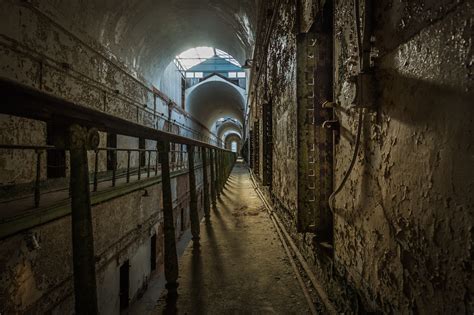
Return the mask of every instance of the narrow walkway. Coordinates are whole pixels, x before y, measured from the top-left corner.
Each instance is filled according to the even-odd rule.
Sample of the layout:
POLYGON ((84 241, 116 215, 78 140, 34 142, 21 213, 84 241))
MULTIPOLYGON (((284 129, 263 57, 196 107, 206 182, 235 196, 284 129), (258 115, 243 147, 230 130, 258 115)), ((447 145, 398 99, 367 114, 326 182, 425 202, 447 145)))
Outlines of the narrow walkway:
POLYGON ((170 313, 191 314, 309 314, 309 309, 307 303, 269 216, 252 185, 247 167, 239 163, 235 167, 218 202, 217 211, 212 211, 211 221, 201 223, 201 247, 197 250, 190 244, 180 259, 179 297, 176 305, 167 305, 162 296, 153 314, 170 313))

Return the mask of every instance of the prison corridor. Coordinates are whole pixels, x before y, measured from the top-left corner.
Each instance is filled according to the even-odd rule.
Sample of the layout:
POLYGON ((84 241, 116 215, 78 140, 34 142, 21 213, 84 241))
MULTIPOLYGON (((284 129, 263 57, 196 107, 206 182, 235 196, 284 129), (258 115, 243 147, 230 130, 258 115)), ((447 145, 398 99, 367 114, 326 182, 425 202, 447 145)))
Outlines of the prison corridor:
POLYGON ((165 290, 154 306, 134 308, 137 313, 160 314, 164 313, 179 314, 222 314, 226 313, 253 314, 309 314, 310 310, 302 290, 290 265, 289 259, 282 248, 282 244, 267 211, 253 186, 248 167, 242 163, 237 163, 232 172, 217 202, 217 209, 212 210, 210 220, 203 219, 200 227, 201 231, 200 246, 194 246, 191 241, 179 259, 178 300, 167 299, 165 290))

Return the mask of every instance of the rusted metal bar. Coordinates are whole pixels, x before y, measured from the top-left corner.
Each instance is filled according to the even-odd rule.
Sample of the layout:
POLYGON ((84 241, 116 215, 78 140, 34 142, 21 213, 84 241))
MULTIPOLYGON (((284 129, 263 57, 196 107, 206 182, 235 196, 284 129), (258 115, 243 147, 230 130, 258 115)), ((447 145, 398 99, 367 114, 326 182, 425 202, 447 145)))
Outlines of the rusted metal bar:
POLYGON ((215 177, 216 179, 215 168, 215 149, 209 149, 210 157, 210 169, 211 177, 210 181, 211 185, 211 194, 212 206, 215 211, 217 209, 216 204, 216 198, 217 200, 216 193, 216 184, 215 177))
POLYGON ((35 208, 39 207, 40 201, 40 191, 41 171, 41 159, 42 151, 40 150, 36 150, 36 177, 35 181, 34 198, 34 204, 35 208))
POLYGON ((140 151, 138 151, 138 172, 137 177, 139 181, 141 178, 141 158, 142 152, 140 151))
POLYGON ((202 159, 203 177, 203 191, 204 197, 203 195, 204 201, 203 199, 204 205, 204 211, 206 220, 210 219, 210 209, 209 188, 208 167, 207 157, 208 149, 204 148, 201 148, 202 159))
POLYGON ((93 187, 93 191, 96 192, 98 188, 98 166, 99 154, 99 150, 95 150, 95 159, 94 170, 93 187))
POLYGON ((151 151, 148 151, 148 160, 147 171, 147 175, 148 179, 150 177, 150 173, 151 169, 150 170, 151 164, 151 151))
POLYGON ((198 209, 197 204, 196 180, 195 171, 195 163, 194 159, 195 155, 194 152, 195 148, 191 145, 187 145, 188 155, 188 176, 189 180, 190 202, 190 213, 191 229, 192 237, 194 245, 199 244, 200 234, 200 226, 198 209))
POLYGON ((216 172, 216 180, 215 178, 216 184, 215 183, 216 189, 216 191, 217 199, 218 197, 219 199, 221 190, 220 191, 221 174, 222 170, 220 166, 220 150, 216 150, 215 168, 216 172))
POLYGON ((71 206, 72 238, 74 280, 75 308, 76 314, 98 314, 94 246, 89 181, 89 176, 87 150, 89 148, 96 149, 99 142, 99 135, 96 129, 89 130, 78 125, 72 125, 69 130, 69 139, 71 168, 70 168, 71 206))
POLYGON ((130 181, 130 169, 131 155, 131 151, 129 150, 127 150, 127 165, 126 178, 126 182, 129 183, 130 181))
POLYGON ((177 292, 178 282, 177 282, 179 271, 177 253, 176 247, 175 230, 173 213, 172 192, 171 188, 170 167, 169 159, 170 143, 167 141, 161 141, 157 143, 160 154, 160 158, 162 175, 162 188, 163 210, 164 232, 164 263, 166 283, 166 287, 169 297, 177 296, 177 292))
POLYGON ((116 175, 117 163, 118 157, 117 159, 117 154, 116 152, 112 155, 114 156, 113 160, 112 175, 112 187, 115 187, 116 183, 116 175))

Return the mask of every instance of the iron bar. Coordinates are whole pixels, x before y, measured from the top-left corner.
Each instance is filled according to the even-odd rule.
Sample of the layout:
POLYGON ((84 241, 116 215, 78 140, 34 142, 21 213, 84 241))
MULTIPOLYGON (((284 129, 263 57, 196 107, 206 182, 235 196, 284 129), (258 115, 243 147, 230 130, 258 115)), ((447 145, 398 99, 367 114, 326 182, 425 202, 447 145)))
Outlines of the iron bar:
POLYGON ((129 150, 127 150, 127 165, 126 178, 126 182, 129 183, 130 181, 130 169, 131 155, 131 151, 129 150))
POLYGON ((191 229, 192 237, 194 245, 198 245, 200 237, 200 226, 198 209, 197 204, 196 178, 195 173, 195 163, 194 158, 195 148, 191 145, 187 145, 188 155, 188 174, 189 182, 190 204, 190 213, 191 229))
POLYGON ((211 194, 212 206, 215 211, 217 209, 216 204, 216 190, 215 183, 216 185, 215 178, 215 149, 209 149, 210 159, 210 169, 211 177, 210 181, 211 185, 211 194))
POLYGON ((164 234, 164 262, 166 283, 166 287, 169 297, 173 297, 177 296, 177 291, 178 283, 177 281, 179 272, 178 267, 178 262, 176 246, 175 231, 173 212, 173 206, 171 185, 169 155, 170 147, 170 142, 166 141, 161 141, 159 144, 160 158, 162 173, 162 187, 164 234))
POLYGON ((203 175, 203 191, 204 197, 203 195, 204 211, 206 220, 210 220, 210 210, 209 189, 209 182, 208 173, 207 154, 208 150, 205 148, 201 148, 202 163, 203 175))
POLYGON ((93 187, 93 191, 96 192, 98 188, 98 170, 99 150, 96 149, 95 152, 95 159, 94 170, 93 187))
POLYGON ((147 177, 150 178, 150 174, 151 160, 151 151, 148 151, 148 162, 147 177))
POLYGON ((36 177, 35 181, 34 198, 34 204, 35 208, 39 207, 40 201, 40 191, 41 171, 41 157, 42 151, 40 150, 36 150, 36 177))
POLYGON ((77 125, 72 125, 69 131, 70 137, 70 156, 71 166, 70 170, 71 206, 72 237, 73 249, 74 290, 75 296, 75 306, 76 314, 98 314, 94 246, 89 184, 89 177, 87 148, 90 137, 90 132, 96 133, 95 136, 98 142, 98 135, 97 131, 93 130, 88 131, 87 129, 77 125))

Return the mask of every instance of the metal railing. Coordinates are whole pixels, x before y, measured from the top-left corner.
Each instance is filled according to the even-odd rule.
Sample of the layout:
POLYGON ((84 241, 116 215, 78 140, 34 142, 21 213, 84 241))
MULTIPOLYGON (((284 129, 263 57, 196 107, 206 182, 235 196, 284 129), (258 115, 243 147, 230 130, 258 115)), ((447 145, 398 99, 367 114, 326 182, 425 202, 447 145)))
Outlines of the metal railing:
MULTIPOLYGON (((216 208, 216 199, 222 190, 236 159, 236 154, 207 142, 150 127, 108 114, 100 110, 88 108, 37 89, 4 79, 0 79, 0 95, 2 102, 0 113, 60 124, 64 129, 58 133, 69 152, 70 176, 68 191, 62 195, 70 199, 72 243, 76 314, 98 314, 95 267, 94 238, 92 218, 91 185, 94 190, 94 181, 99 192, 101 179, 99 166, 101 151, 112 151, 115 155, 125 154, 127 168, 117 168, 116 162, 112 163, 112 180, 124 176, 126 184, 128 172, 129 182, 134 177, 142 179, 154 176, 153 171, 157 174, 160 168, 164 240, 164 265, 167 291, 170 298, 177 295, 179 268, 177 257, 171 170, 180 167, 187 167, 189 184, 191 228, 194 243, 199 243, 199 227, 200 221, 197 202, 198 198, 196 172, 198 156, 204 160, 202 167, 204 194, 204 211, 206 218, 210 217, 210 200, 216 208), (99 131, 147 140, 156 141, 158 150, 134 149, 98 148, 100 137, 99 131), (138 161, 145 154, 145 164, 132 165, 133 154, 139 155, 138 161), (94 156, 95 152, 95 157, 92 184, 89 162, 94 156), (171 150, 171 142, 182 147, 186 145, 186 150, 171 150), (153 157, 158 157, 159 166, 152 165, 153 157)), ((43 153, 59 148, 48 146, 26 146, 2 145, 2 149, 32 150, 36 155, 36 170, 34 184, 35 207, 40 204, 43 160, 43 153)), ((8 231, 14 233, 33 228, 24 219, 8 231)), ((10 223, 0 222, 0 231, 10 223)), ((14 234, 2 234, 9 236, 14 234)))
MULTIPOLYGON (((99 184, 106 183, 111 183, 105 187, 116 187, 118 183, 122 180, 124 184, 147 179, 160 175, 161 166, 159 162, 159 153, 158 149, 106 148, 108 147, 100 147, 94 150, 88 150, 93 153, 93 168, 89 176, 89 182, 92 192, 99 192, 99 184), (112 164, 113 167, 101 170, 100 164, 112 164), (119 162, 125 161, 125 166, 121 167, 119 162), (101 156, 102 152, 107 155, 101 156), (120 154, 124 154, 121 158, 120 154)), ((52 192, 65 191, 69 190, 69 187, 65 187, 46 191, 41 191, 42 183, 47 182, 51 178, 44 178, 45 174, 43 172, 44 167, 43 163, 47 160, 48 151, 68 151, 54 146, 46 145, 41 146, 31 145, 10 145, 0 144, 0 154, 5 156, 7 150, 14 151, 31 151, 35 156, 30 160, 35 166, 35 172, 26 184, 32 184, 33 196, 33 201, 32 206, 37 209, 40 205, 41 199, 41 195, 52 192)), ((188 152, 184 150, 169 150, 170 167, 170 171, 174 172, 188 169, 188 152)), ((197 167, 202 167, 202 157, 199 155, 193 158, 197 167)), ((50 165, 46 164, 46 174, 48 168, 66 168, 66 164, 58 165, 50 165)), ((13 201, 16 199, 0 200, 0 204, 13 201)), ((19 199, 28 198, 29 194, 25 197, 23 193, 19 193, 19 199)), ((171 144, 171 146, 176 146, 176 144, 171 144)))
MULTIPOLYGON (((17 41, 4 35, 0 35, 0 38, 11 44, 8 45, 0 40, 0 45, 11 50, 28 57, 39 64, 39 68, 40 74, 38 78, 38 85, 41 91, 43 88, 43 74, 45 67, 49 67, 54 70, 60 72, 64 75, 89 87, 100 91, 103 95, 104 108, 107 108, 107 99, 112 97, 120 100, 135 108, 136 112, 136 118, 138 123, 143 113, 151 115, 156 120, 152 125, 157 129, 173 133, 197 140, 207 142, 214 145, 222 147, 224 142, 202 125, 202 129, 209 135, 204 135, 202 131, 197 130, 178 122, 174 119, 165 118, 165 114, 156 110, 156 98, 164 100, 160 93, 158 93, 120 68, 126 75, 153 96, 154 108, 150 108, 147 104, 141 103, 115 89, 112 88, 74 69, 69 65, 59 62, 41 53, 33 51, 28 47, 17 41), (180 130, 185 130, 184 134, 180 134, 180 130), (177 134, 174 130, 178 130, 177 134)), ((187 112, 183 116, 191 119, 196 123, 201 124, 187 112)), ((174 102, 171 103, 176 106, 174 102)))

